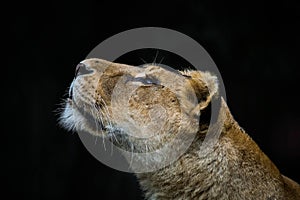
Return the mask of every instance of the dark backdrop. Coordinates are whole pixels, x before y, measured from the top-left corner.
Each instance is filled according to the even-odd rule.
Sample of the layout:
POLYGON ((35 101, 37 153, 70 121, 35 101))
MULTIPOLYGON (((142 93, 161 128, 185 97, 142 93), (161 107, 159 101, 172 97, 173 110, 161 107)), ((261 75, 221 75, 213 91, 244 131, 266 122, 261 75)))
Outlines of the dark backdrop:
POLYGON ((83 146, 77 134, 71 134, 57 126, 57 117, 53 111, 58 108, 62 98, 73 77, 76 64, 83 60, 90 50, 105 39, 115 34, 128 29, 146 26, 154 26, 170 28, 185 33, 200 43, 209 53, 217 65, 223 77, 229 106, 236 119, 280 169, 282 173, 300 182, 300 156, 299 57, 299 5, 289 1, 268 3, 264 2, 255 3, 252 1, 236 3, 208 1, 174 1, 166 3, 149 1, 123 2, 112 2, 92 1, 72 2, 52 1, 36 3, 20 3, 14 2, 8 7, 2 7, 9 13, 2 17, 2 31, 5 35, 2 48, 6 53, 2 61, 2 97, 5 101, 3 105, 3 138, 1 147, 3 154, 1 179, 4 183, 3 191, 12 197, 20 197, 30 199, 141 199, 142 195, 135 179, 134 175, 120 172, 105 166, 92 157, 83 146))

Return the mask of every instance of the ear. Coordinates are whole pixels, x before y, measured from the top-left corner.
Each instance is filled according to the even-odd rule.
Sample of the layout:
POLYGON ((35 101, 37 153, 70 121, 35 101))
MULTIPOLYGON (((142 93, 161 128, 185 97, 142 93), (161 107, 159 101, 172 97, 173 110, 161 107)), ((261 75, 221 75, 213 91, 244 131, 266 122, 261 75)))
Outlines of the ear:
POLYGON ((213 98, 218 96, 218 90, 219 88, 218 83, 218 79, 214 74, 213 76, 210 72, 190 71, 185 71, 180 73, 189 78, 190 83, 193 88, 198 100, 198 105, 194 108, 193 113, 197 115, 199 115, 201 111, 205 109, 209 105, 213 98))

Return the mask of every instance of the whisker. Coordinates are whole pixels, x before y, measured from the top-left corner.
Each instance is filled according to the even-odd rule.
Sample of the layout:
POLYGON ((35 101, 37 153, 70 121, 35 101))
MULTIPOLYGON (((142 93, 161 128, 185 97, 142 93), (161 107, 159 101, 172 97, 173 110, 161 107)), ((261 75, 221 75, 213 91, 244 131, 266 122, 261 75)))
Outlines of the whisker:
POLYGON ((157 49, 156 54, 154 60, 152 64, 155 65, 156 61, 156 60, 158 56, 159 51, 157 49))
MULTIPOLYGON (((95 117, 93 117, 94 122, 96 130, 96 133, 100 132, 99 131, 97 119, 98 117, 97 118, 98 113, 96 108, 94 111, 95 106, 93 106, 88 110, 90 110, 90 114, 91 112, 93 116, 97 116, 95 117)), ((96 145, 96 140, 95 143, 96 145)), ((94 103, 93 105, 95 105, 94 103)))
MULTIPOLYGON (((99 110, 101 113, 103 117, 104 118, 105 118, 110 128, 112 128, 113 127, 111 119, 112 118, 108 109, 106 102, 101 98, 102 99, 100 99, 102 103, 103 101, 103 106, 102 108, 104 109, 99 109, 99 110)), ((110 132, 113 137, 110 139, 113 139, 112 142, 115 140, 119 145, 120 143, 113 131, 111 132, 110 132)), ((105 126, 104 122, 101 118, 100 116, 100 118, 102 121, 102 125, 105 126)))
POLYGON ((164 58, 163 56, 159 63, 160 65, 164 59, 164 58))
POLYGON ((107 152, 105 142, 105 139, 106 138, 102 137, 102 141, 105 152, 106 150, 107 152))
POLYGON ((147 64, 147 63, 144 59, 140 58, 141 61, 145 63, 143 64, 147 64))
POLYGON ((112 124, 112 117, 109 112, 106 102, 102 99, 102 101, 104 105, 104 109, 106 116, 106 118, 109 124, 109 126, 113 127, 112 124))
POLYGON ((133 152, 133 145, 131 142, 131 154, 130 159, 129 168, 127 169, 131 169, 132 168, 133 156, 134 155, 133 152))
POLYGON ((111 144, 110 142, 111 148, 111 157, 113 154, 113 145, 114 147, 113 141, 111 144))
MULTIPOLYGON (((95 137, 95 141, 94 145, 97 145, 97 141, 98 137, 96 135, 95 137)), ((98 130, 97 129, 97 131, 98 131, 98 130)))
POLYGON ((145 158, 146 156, 146 166, 148 166, 148 157, 147 152, 148 154, 148 148, 147 141, 145 141, 145 146, 146 152, 145 156, 146 154, 145 158))
MULTIPOLYGON (((100 121, 100 122, 104 128, 104 121, 102 115, 101 117, 102 110, 97 108, 95 103, 93 107, 94 108, 96 112, 95 111, 95 115, 98 121, 100 121)), ((104 136, 101 136, 102 138, 103 147, 106 152, 106 150, 105 140, 104 136)), ((95 120, 97 132, 99 131, 99 129, 97 121, 95 120)), ((101 131, 102 133, 102 129, 101 127, 101 131)))

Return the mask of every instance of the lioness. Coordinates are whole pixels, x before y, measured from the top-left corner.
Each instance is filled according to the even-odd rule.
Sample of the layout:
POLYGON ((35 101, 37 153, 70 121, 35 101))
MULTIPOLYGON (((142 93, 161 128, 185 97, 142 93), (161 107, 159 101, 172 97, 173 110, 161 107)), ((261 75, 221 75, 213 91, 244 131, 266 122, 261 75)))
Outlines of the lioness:
POLYGON ((218 94, 218 82, 216 77, 207 72, 193 71, 173 72, 155 65, 146 65, 142 67, 137 67, 114 63, 99 59, 88 59, 81 62, 77 67, 75 78, 70 87, 70 93, 61 117, 61 123, 69 130, 79 131, 83 130, 95 135, 109 138, 121 147, 138 152, 150 152, 161 148, 168 142, 177 135, 187 135, 193 132, 195 136, 191 144, 184 153, 175 161, 166 166, 151 172, 136 174, 147 199, 246 199, 265 200, 274 199, 291 200, 300 199, 300 187, 297 183, 282 175, 273 163, 259 148, 256 144, 244 131, 233 118, 224 100, 218 94), (208 133, 211 103, 214 99, 220 99, 219 120, 211 122, 221 127, 221 133, 211 152, 199 147, 208 133))

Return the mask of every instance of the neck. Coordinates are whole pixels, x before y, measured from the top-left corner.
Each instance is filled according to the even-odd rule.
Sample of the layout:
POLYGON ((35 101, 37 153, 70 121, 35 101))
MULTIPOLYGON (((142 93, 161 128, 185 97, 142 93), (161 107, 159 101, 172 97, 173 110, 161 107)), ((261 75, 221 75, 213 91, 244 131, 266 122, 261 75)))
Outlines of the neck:
POLYGON ((264 197, 269 198, 276 198, 276 189, 280 188, 281 181, 281 177, 279 172, 275 166, 248 135, 240 128, 231 115, 225 102, 223 101, 221 107, 220 112, 225 119, 222 125, 222 131, 218 141, 211 151, 200 150, 201 137, 197 138, 191 145, 187 152, 183 155, 174 163, 164 168, 154 172, 148 173, 137 174, 142 187, 146 192, 146 198, 151 199, 208 199, 212 198, 221 199, 225 198, 236 199, 242 199, 253 195, 260 199, 264 197), (262 194, 265 189, 268 193, 262 194))

